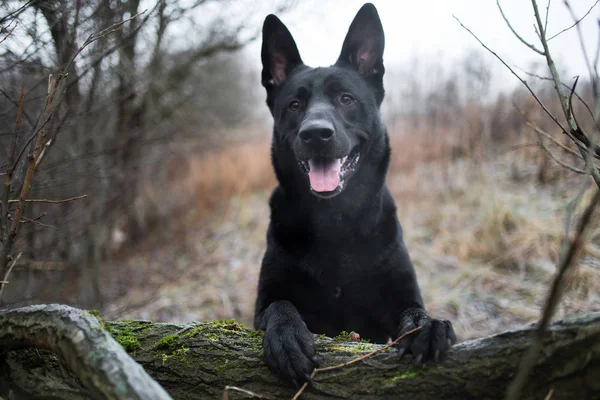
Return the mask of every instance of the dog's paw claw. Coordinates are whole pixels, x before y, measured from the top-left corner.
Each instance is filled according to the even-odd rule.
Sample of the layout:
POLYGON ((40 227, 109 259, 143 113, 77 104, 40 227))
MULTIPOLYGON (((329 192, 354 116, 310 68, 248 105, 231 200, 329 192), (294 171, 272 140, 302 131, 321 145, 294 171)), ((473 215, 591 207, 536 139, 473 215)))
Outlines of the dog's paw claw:
POLYGON ((263 358, 271 370, 285 380, 299 388, 304 382, 309 381, 312 372, 316 366, 316 356, 314 348, 314 339, 304 323, 300 324, 284 324, 267 329, 263 338, 263 358))
POLYGON ((410 351, 414 356, 414 364, 420 364, 429 360, 433 360, 437 362, 445 359, 446 355, 450 348, 456 341, 456 336, 450 321, 433 319, 420 309, 410 309, 404 312, 401 322, 398 337, 414 329, 419 328, 419 330, 403 338, 397 345, 400 356, 410 351))

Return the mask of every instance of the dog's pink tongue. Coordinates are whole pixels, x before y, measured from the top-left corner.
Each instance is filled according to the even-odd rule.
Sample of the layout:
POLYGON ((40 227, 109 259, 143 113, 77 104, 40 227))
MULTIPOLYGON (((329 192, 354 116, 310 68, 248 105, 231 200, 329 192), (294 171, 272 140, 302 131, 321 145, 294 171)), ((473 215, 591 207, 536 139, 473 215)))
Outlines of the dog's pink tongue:
POLYGON ((334 191, 337 187, 339 183, 339 176, 341 165, 341 161, 337 159, 330 161, 319 160, 318 163, 311 159, 309 162, 310 169, 309 178, 312 189, 317 192, 325 192, 334 191))

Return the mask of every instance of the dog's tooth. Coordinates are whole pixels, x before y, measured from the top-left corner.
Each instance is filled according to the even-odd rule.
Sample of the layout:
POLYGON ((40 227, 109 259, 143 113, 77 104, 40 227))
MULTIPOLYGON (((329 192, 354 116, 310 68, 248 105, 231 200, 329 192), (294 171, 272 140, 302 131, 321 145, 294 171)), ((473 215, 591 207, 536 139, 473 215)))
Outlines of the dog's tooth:
POLYGON ((347 158, 347 156, 342 158, 341 159, 341 164, 344 164, 346 162, 347 158))

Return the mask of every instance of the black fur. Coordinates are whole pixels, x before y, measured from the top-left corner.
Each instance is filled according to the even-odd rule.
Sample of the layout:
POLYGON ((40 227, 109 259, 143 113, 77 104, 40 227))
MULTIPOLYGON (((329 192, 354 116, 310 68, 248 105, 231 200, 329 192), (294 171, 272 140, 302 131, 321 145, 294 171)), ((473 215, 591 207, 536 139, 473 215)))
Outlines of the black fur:
POLYGON ((412 353, 416 362, 442 358, 456 339, 451 323, 430 318, 425 312, 414 269, 404 244, 394 202, 385 182, 390 155, 387 133, 379 111, 384 93, 382 80, 384 72, 383 62, 384 34, 376 9, 372 4, 365 4, 352 22, 337 63, 328 68, 311 68, 303 64, 292 36, 280 20, 272 14, 267 17, 263 26, 262 83, 267 91, 267 103, 274 118, 272 161, 279 183, 270 200, 271 221, 267 234, 267 248, 261 269, 255 313, 255 328, 264 330, 264 360, 276 374, 297 386, 308 379, 316 361, 312 332, 333 336, 344 330, 357 332, 364 338, 380 344, 418 326, 423 326, 422 330, 399 343, 399 354, 412 353), (328 165, 338 159, 353 160, 357 153, 359 161, 344 176, 336 190, 312 190, 307 171, 310 162, 328 165))

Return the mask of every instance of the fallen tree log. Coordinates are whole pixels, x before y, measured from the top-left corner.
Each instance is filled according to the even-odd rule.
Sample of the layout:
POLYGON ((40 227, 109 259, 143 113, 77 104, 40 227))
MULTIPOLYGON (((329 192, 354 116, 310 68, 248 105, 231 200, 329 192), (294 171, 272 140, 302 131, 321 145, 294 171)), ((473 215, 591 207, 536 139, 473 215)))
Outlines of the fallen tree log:
MULTIPOLYGON (((92 348, 75 349, 66 343, 91 332, 108 332, 174 399, 223 399, 225 386, 235 386, 225 394, 230 399, 259 398, 290 399, 297 391, 284 385, 269 372, 260 359, 262 333, 247 329, 233 321, 186 324, 169 324, 144 321, 99 322, 89 313, 64 306, 37 306, 11 311, 0 311, 0 349, 6 350, 0 357, 0 396, 5 399, 50 398, 54 399, 119 398, 161 398, 128 396, 119 397, 116 389, 124 381, 101 378, 108 372, 114 372, 126 364, 119 364, 108 370, 93 372, 98 365, 109 365, 115 351, 109 338, 92 348), (74 329, 73 319, 86 322, 74 329), (54 352, 40 351, 35 348, 46 348, 54 352), (61 332, 70 332, 68 339, 61 332)), ((409 356, 400 360, 392 350, 386 350, 356 364, 317 374, 300 399, 350 398, 355 399, 501 399, 518 366, 520 359, 531 342, 533 327, 528 327, 485 338, 461 343, 453 347, 447 360, 441 363, 414 367, 409 356)), ((600 399, 600 312, 553 323, 544 340, 542 353, 523 393, 522 399, 544 399, 552 389, 552 399, 600 399)), ((320 366, 330 366, 346 362, 380 347, 372 344, 346 342, 318 336, 317 345, 320 366)), ((125 370, 138 370, 131 364, 127 364, 125 370)), ((144 380, 144 385, 154 385, 150 381, 144 380)))

